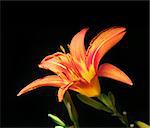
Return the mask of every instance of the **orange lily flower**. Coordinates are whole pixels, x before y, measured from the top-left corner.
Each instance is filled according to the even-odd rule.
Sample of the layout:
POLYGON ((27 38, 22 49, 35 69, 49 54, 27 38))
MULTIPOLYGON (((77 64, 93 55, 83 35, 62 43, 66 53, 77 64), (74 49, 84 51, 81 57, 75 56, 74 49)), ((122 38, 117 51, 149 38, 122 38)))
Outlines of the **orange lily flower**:
POLYGON ((101 91, 98 76, 103 77, 109 78, 125 83, 132 86, 132 82, 128 76, 122 71, 118 68, 109 63, 105 63, 98 67, 99 63, 101 59, 105 54, 110 49, 120 41, 125 34, 127 30, 123 27, 112 27, 108 29, 101 32, 91 40, 90 45, 86 51, 84 44, 84 40, 86 33, 88 30, 88 28, 84 28, 73 37, 71 41, 70 45, 68 45, 70 52, 71 53, 66 53, 63 47, 61 45, 61 48, 63 52, 57 52, 51 55, 46 56, 41 62, 39 65, 40 68, 51 70, 53 72, 58 75, 51 75, 34 81, 21 90, 17 95, 18 96, 19 96, 27 92, 40 87, 45 86, 50 86, 57 87, 59 88, 58 93, 58 98, 59 102, 61 102, 65 93, 68 89, 75 91, 83 95, 90 97, 95 97, 99 95, 101 91))

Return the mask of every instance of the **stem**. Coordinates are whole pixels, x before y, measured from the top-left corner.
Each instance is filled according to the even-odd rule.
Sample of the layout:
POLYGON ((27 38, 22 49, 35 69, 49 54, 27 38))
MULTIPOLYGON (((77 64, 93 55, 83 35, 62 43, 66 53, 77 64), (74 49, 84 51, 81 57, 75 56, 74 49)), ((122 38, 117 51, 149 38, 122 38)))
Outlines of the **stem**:
POLYGON ((104 94, 101 94, 101 95, 97 97, 104 105, 105 103, 105 107, 110 109, 111 110, 110 114, 111 112, 112 116, 118 117, 119 119, 124 125, 128 127, 129 125, 127 115, 126 113, 123 113, 123 115, 119 113, 119 111, 117 109, 115 103, 116 105, 115 100, 115 98, 113 94, 110 92, 109 91, 108 95, 104 94))
POLYGON ((74 124, 74 128, 79 128, 77 123, 75 121, 74 124))
POLYGON ((63 101, 66 107, 71 120, 73 122, 74 126, 74 128, 79 128, 78 123, 78 115, 75 107, 72 100, 70 95, 68 91, 67 91, 64 97, 63 101))
POLYGON ((128 120, 126 115, 122 115, 116 110, 113 111, 113 116, 114 116, 118 117, 121 122, 128 127, 129 125, 128 120))

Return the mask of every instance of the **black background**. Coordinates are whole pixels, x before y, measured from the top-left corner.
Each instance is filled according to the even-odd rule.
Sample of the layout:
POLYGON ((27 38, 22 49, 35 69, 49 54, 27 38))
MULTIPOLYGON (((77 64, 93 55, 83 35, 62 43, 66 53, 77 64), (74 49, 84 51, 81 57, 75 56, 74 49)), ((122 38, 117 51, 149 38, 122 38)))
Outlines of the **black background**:
MULTIPOLYGON (((149 119, 149 103, 148 99, 149 95, 148 70, 148 30, 149 26, 148 17, 148 2, 41 2, 2 2, 2 67, 1 98, 2 107, 1 112, 2 122, 2 126, 54 126, 54 124, 47 116, 48 113, 55 114, 71 125, 66 109, 62 103, 58 103, 57 96, 57 88, 43 87, 17 98, 16 95, 21 89, 31 82, 36 79, 52 73, 48 71, 40 69, 37 66, 46 55, 51 54, 59 50, 59 46, 61 43, 65 48, 73 36, 80 30, 85 27, 90 27, 85 40, 87 47, 89 42, 96 33, 110 26, 123 26, 127 28, 127 33, 120 43, 110 50, 104 57, 100 63, 108 62, 117 66, 127 73, 132 79, 134 84, 131 88, 124 84, 108 79, 100 78, 102 92, 107 93, 109 90, 113 92, 120 107, 121 111, 126 110, 128 113, 129 119, 131 123, 136 120, 140 120, 148 123, 149 119)), ((80 126, 87 126, 91 127, 98 126, 108 126, 121 127, 122 125, 117 119, 104 112, 95 110, 85 105, 78 100, 75 95, 76 93, 70 91, 79 114, 79 122, 80 126)))

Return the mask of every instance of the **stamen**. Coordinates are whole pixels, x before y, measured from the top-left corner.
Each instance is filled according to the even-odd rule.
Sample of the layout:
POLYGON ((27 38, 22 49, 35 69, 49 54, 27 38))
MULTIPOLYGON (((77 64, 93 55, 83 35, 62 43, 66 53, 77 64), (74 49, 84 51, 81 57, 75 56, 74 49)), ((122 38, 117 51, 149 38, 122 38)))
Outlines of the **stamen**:
POLYGON ((70 50, 70 45, 68 43, 67 45, 70 50))
POLYGON ((123 115, 127 115, 127 112, 125 111, 123 111, 123 115))
POLYGON ((60 56, 57 57, 61 62, 62 60, 60 56))
POLYGON ((65 52, 66 54, 65 50, 62 45, 60 45, 60 48, 64 54, 65 52))
POLYGON ((52 62, 54 64, 55 64, 65 69, 66 69, 66 67, 59 63, 53 61, 49 61, 52 62))
POLYGON ((134 126, 134 124, 130 124, 130 128, 133 128, 134 126))
MULTIPOLYGON (((72 62, 73 60, 71 60, 72 59, 71 57, 70 54, 66 54, 66 57, 69 63, 70 62, 73 67, 69 67, 69 69, 67 68, 67 70, 70 72, 70 70, 72 71, 76 76, 79 77, 79 73, 78 73, 75 71, 74 66, 76 68, 73 62, 72 62), (70 69, 70 70, 69 70, 70 69)), ((68 44, 69 45, 69 44, 68 44)))

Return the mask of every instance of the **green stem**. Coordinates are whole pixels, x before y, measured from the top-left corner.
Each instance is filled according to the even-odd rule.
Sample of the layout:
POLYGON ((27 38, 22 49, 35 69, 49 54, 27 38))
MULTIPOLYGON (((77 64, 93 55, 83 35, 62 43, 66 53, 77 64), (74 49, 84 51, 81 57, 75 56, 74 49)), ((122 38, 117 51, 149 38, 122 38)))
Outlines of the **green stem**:
POLYGON ((74 128, 79 128, 78 123, 78 115, 75 107, 72 100, 70 95, 68 91, 65 93, 65 95, 63 101, 66 107, 71 120, 73 122, 74 126, 74 128))
POLYGON ((114 95, 110 92, 109 91, 108 95, 104 94, 104 93, 97 97, 104 105, 105 103, 105 107, 110 109, 111 110, 110 114, 111 112, 112 116, 118 117, 118 118, 125 126, 129 127, 129 125, 127 115, 126 113, 123 113, 123 115, 119 113, 119 112, 116 107, 115 103, 115 99, 114 95))
POLYGON ((121 115, 118 111, 114 111, 113 113, 113 117, 114 116, 118 117, 121 122, 126 126, 128 127, 129 125, 128 120, 126 115, 121 115))
POLYGON ((79 128, 77 123, 75 121, 74 124, 74 128, 79 128))

